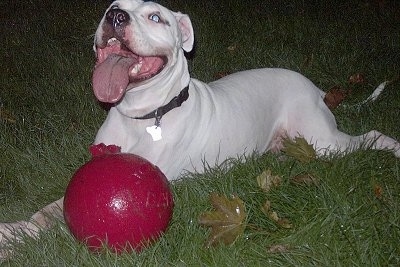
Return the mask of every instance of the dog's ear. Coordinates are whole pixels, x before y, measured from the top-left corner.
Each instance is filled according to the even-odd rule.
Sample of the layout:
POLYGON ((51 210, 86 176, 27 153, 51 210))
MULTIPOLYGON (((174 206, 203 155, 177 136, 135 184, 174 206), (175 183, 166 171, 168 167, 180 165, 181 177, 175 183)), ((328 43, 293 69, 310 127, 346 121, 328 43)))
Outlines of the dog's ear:
POLYGON ((194 43, 194 33, 191 21, 188 15, 180 13, 181 12, 174 12, 175 17, 177 21, 181 34, 182 38, 182 47, 184 51, 189 52, 192 50, 194 43))

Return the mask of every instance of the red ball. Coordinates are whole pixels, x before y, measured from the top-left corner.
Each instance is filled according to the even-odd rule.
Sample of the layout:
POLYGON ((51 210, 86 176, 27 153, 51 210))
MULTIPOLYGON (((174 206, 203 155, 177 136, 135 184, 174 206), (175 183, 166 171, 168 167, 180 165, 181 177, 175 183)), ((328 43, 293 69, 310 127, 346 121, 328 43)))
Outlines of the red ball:
POLYGON ((147 245, 158 238, 166 230, 172 216, 174 202, 167 178, 159 169, 148 161, 136 155, 124 153, 106 154, 94 157, 87 163, 77 170, 67 187, 64 199, 64 217, 68 227, 75 238, 87 244, 91 250, 98 251, 104 244, 117 253, 133 249, 139 252, 147 245))

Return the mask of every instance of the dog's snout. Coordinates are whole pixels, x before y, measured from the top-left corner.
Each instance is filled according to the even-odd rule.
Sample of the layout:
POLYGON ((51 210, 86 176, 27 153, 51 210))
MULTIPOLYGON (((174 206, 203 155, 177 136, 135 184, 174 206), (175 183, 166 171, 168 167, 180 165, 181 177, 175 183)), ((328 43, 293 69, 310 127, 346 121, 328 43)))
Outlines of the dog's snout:
POLYGON ((129 22, 130 18, 128 13, 118 8, 111 8, 106 14, 106 21, 112 25, 113 25, 114 28, 123 26, 127 23, 129 22))

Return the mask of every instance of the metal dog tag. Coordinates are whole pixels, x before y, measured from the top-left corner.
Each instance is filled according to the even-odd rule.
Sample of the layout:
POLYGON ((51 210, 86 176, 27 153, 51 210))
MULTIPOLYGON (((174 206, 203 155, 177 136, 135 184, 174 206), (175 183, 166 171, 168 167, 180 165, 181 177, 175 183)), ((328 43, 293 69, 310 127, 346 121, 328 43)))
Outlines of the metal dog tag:
POLYGON ((162 139, 162 133, 161 128, 160 126, 152 125, 154 126, 146 127, 146 131, 150 134, 153 140, 154 141, 158 141, 162 139))
POLYGON ((158 108, 155 112, 155 123, 153 126, 147 127, 146 126, 146 131, 150 134, 153 140, 154 141, 158 141, 162 139, 162 133, 160 125, 161 125, 161 120, 162 114, 161 117, 158 113, 158 108))

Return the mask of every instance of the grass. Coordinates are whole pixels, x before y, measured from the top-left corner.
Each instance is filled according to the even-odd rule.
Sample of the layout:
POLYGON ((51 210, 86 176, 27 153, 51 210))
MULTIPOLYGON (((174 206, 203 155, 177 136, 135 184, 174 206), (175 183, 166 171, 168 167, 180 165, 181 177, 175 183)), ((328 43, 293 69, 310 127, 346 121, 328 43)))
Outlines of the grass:
MULTIPOLYGON (((245 163, 235 161, 231 169, 223 166, 210 169, 204 174, 191 174, 172 184, 176 205, 170 228, 160 241, 139 255, 134 253, 117 256, 110 253, 95 255, 74 240, 63 223, 42 234, 39 240, 25 239, 25 244, 16 246, 18 255, 2 264, 6 266, 290 266, 400 266, 400 162, 390 152, 360 151, 344 157, 332 157, 328 163, 319 161, 306 164, 268 154, 258 157, 249 157, 245 163), (258 227, 249 229, 232 245, 208 249, 203 247, 208 231, 197 223, 199 214, 211 208, 208 198, 211 191, 226 195, 238 195, 245 203, 248 223, 258 227), (256 177, 267 168, 284 179, 282 185, 267 194, 257 187, 256 177), (292 229, 282 229, 261 212, 260 207, 267 199, 271 201, 273 209, 292 223, 292 229), (311 173, 320 180, 318 186, 298 186, 291 183, 290 178, 301 173, 311 173), (281 253, 271 253, 267 250, 274 245, 284 245, 289 249, 281 253)), ((6 1, 0 3, 1 33, 3 44, 0 48, 0 100, 1 108, 0 131, 0 221, 27 219, 33 211, 62 196, 70 178, 76 169, 89 159, 88 147, 106 115, 93 97, 90 84, 90 75, 93 65, 92 36, 108 3, 99 1, 6 1)), ((366 78, 366 84, 352 86, 352 95, 335 112, 340 128, 354 135, 375 128, 400 140, 400 84, 397 79, 400 73, 400 5, 394 0, 379 6, 379 1, 295 1, 187 1, 159 1, 175 10, 190 14, 196 35, 196 50, 188 56, 192 76, 208 82, 220 74, 257 67, 283 67, 302 72, 325 91, 336 84, 348 88, 348 76, 361 72, 366 78), (376 102, 357 109, 351 105, 367 97, 379 83, 387 79, 394 80, 376 102)))

